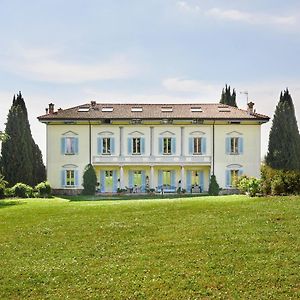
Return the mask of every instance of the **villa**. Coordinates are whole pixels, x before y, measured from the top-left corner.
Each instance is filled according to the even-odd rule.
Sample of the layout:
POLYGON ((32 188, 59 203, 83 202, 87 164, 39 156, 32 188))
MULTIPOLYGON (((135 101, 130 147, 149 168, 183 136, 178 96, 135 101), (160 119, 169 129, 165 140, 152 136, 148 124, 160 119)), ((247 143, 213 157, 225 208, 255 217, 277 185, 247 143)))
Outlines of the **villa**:
POLYGON ((46 163, 48 180, 56 193, 76 194, 82 190, 82 178, 84 170, 87 164, 93 164, 98 180, 98 191, 104 193, 113 193, 120 189, 125 189, 129 192, 145 192, 150 190, 160 192, 176 192, 178 188, 191 192, 208 191, 210 175, 215 175, 220 187, 227 189, 232 188, 233 177, 243 174, 260 177, 261 151, 261 125, 269 121, 269 117, 256 113, 253 108, 254 104, 250 102, 245 110, 221 104, 129 104, 100 103, 92 102, 67 109, 59 109, 55 111, 54 104, 50 103, 45 114, 37 118, 46 125, 47 153, 46 163))

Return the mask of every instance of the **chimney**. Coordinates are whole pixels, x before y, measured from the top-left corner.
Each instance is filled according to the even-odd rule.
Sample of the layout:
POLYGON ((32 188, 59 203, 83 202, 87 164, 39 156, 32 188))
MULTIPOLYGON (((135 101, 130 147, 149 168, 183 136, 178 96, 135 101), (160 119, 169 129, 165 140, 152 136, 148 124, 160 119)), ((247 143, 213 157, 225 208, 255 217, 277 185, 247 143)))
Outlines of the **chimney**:
POLYGON ((248 105, 247 110, 248 114, 250 114, 250 115, 254 113, 253 106, 254 108, 254 104, 251 100, 251 102, 247 103, 247 107, 248 105))
POLYGON ((49 114, 53 114, 54 112, 54 105, 55 104, 51 103, 49 105, 49 114))
POLYGON ((48 108, 45 109, 46 113, 47 115, 48 113, 48 108))
POLYGON ((95 108, 96 104, 96 101, 91 101, 91 107, 94 108, 95 108))

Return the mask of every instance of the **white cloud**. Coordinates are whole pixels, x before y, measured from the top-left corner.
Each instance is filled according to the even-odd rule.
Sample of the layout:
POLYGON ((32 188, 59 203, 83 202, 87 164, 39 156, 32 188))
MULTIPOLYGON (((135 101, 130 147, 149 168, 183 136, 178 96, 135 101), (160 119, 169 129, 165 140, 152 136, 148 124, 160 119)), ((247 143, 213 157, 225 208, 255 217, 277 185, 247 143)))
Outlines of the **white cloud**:
POLYGON ((233 9, 229 10, 226 10, 218 8, 213 8, 206 11, 205 14, 214 18, 232 21, 237 21, 244 22, 257 25, 263 24, 288 26, 297 24, 297 18, 294 16, 279 16, 254 12, 256 13, 245 12, 238 10, 233 9))
POLYGON ((59 83, 78 83, 90 81, 127 78, 134 76, 139 72, 137 66, 129 62, 125 55, 115 55, 105 61, 99 61, 92 64, 88 64, 77 62, 67 62, 59 51, 54 51, 47 49, 23 48, 25 47, 15 46, 11 50, 9 55, 0 61, 0 65, 8 71, 23 77, 39 81, 59 83))
POLYGON ((254 25, 275 25, 287 27, 291 27, 297 25, 299 20, 298 16, 294 15, 280 16, 257 11, 253 12, 242 11, 237 9, 225 9, 216 7, 212 8, 202 8, 198 5, 190 3, 187 1, 178 1, 177 6, 180 10, 191 14, 191 13, 195 14, 196 13, 202 16, 206 16, 207 17, 225 21, 242 22, 254 25))

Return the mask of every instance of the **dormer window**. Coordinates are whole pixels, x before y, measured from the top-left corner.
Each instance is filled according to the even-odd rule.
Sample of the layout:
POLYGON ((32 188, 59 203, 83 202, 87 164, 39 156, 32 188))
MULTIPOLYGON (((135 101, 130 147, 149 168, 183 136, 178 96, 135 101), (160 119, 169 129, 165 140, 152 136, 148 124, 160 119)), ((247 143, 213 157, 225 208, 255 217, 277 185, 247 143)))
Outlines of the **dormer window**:
POLYGON ((131 110, 131 112, 143 112, 143 108, 141 107, 132 107, 131 110))
POLYGON ((171 107, 161 107, 161 112, 173 112, 173 108, 171 107))
POLYGON ((191 107, 191 112, 202 112, 204 111, 200 108, 202 107, 191 107))
POLYGON ((113 107, 103 107, 102 110, 102 112, 113 112, 113 107))

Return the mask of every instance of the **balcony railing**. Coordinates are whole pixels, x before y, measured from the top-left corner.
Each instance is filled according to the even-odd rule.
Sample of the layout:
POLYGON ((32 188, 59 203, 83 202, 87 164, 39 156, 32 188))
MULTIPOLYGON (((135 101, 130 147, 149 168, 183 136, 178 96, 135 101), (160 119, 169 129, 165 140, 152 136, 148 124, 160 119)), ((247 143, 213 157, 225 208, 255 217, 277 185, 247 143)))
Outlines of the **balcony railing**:
POLYGON ((194 163, 208 165, 211 163, 211 156, 204 155, 194 156, 174 156, 170 155, 162 156, 109 156, 102 156, 93 156, 93 164, 97 165, 98 164, 120 164, 124 165, 131 164, 153 164, 151 165, 160 164, 188 164, 196 164, 194 163))

